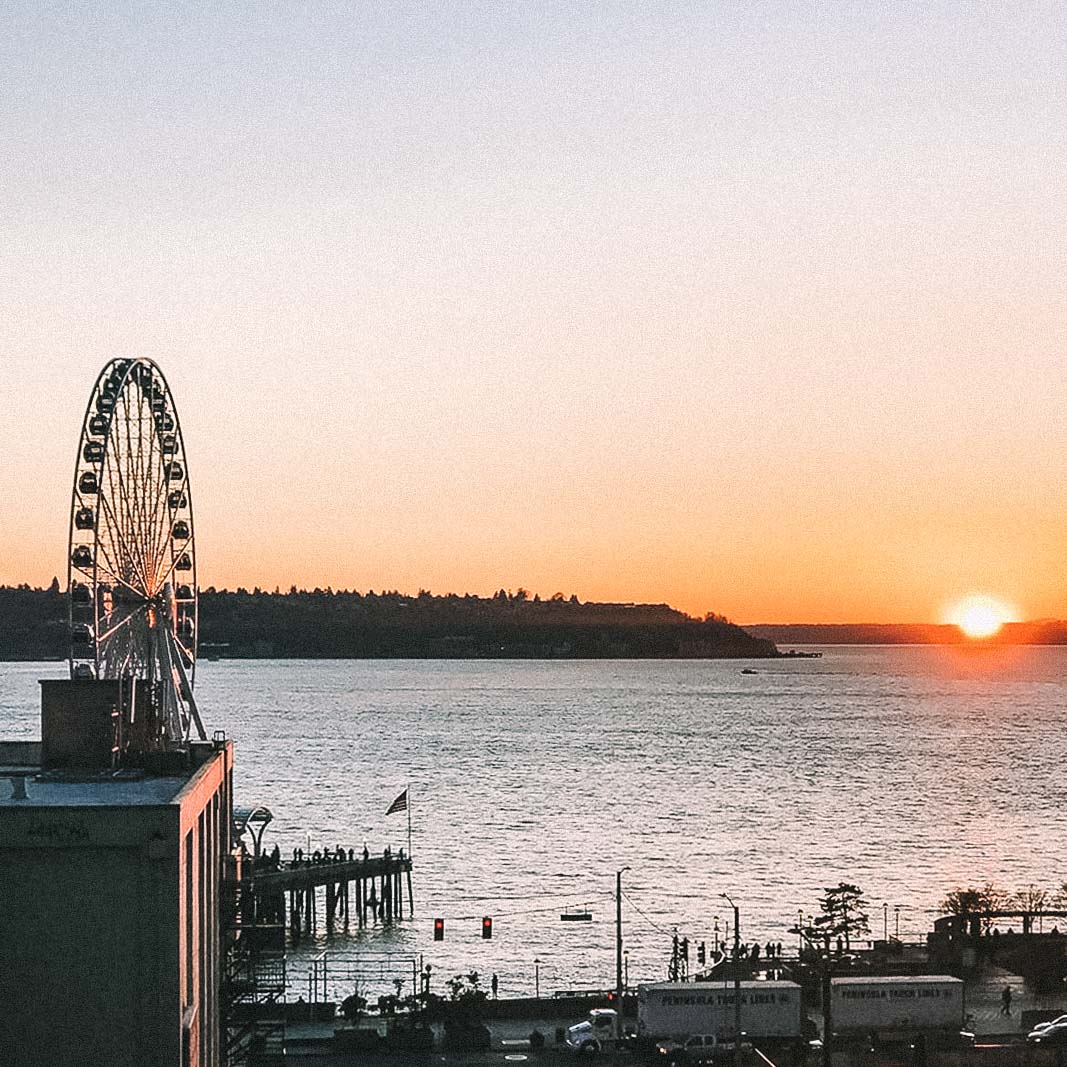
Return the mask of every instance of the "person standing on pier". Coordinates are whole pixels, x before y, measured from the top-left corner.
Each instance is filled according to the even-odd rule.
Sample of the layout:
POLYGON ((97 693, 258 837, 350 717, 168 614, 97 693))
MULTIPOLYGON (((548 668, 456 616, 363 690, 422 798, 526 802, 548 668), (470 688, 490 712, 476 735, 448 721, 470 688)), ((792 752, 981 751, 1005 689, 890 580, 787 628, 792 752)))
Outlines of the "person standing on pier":
POLYGON ((1012 995, 1012 991, 1010 986, 1005 986, 1001 996, 1002 1003, 1001 1014, 1011 1016, 1012 995))

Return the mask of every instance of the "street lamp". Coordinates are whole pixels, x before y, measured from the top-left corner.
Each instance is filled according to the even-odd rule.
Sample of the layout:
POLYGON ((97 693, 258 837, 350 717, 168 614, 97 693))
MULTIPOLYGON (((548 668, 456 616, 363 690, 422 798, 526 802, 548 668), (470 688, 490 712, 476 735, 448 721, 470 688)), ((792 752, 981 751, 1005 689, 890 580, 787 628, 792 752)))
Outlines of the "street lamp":
POLYGON ((539 1001, 540 997, 539 990, 539 967, 541 962, 539 958, 534 958, 535 970, 535 999, 539 1001))
POLYGON ((623 954, 624 958, 624 991, 628 992, 629 982, 629 951, 625 949, 623 954))
POLYGON ((718 954, 719 948, 720 921, 718 916, 714 916, 714 950, 716 955, 718 954))
POLYGON ((887 902, 883 902, 883 916, 884 920, 883 929, 883 940, 888 943, 888 914, 889 906, 887 902))
POLYGON ((733 910, 734 924, 734 949, 733 953, 734 975, 734 1008, 735 1024, 734 1047, 734 1063, 740 1063, 741 1025, 740 968, 740 941, 739 908, 725 891, 719 895, 730 904, 733 910))
POLYGON ((894 905, 895 917, 895 938, 899 943, 900 937, 900 917, 901 905, 894 905))

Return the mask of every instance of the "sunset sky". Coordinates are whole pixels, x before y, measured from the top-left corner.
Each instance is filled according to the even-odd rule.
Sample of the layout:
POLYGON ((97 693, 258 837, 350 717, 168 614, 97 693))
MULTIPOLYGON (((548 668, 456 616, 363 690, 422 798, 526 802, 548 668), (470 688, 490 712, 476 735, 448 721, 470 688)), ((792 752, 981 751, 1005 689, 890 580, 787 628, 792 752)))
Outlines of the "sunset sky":
POLYGON ((65 580, 71 480, 82 413, 97 371, 114 355, 156 358, 174 389, 189 451, 201 586, 320 586, 489 593, 503 586, 603 600, 666 601, 692 613, 721 612, 738 621, 938 621, 966 593, 998 597, 1022 618, 1067 615, 1067 18, 1056 3, 404 2, 176 5, 10 3, 0 16, 4 162, 0 170, 0 582, 65 580))

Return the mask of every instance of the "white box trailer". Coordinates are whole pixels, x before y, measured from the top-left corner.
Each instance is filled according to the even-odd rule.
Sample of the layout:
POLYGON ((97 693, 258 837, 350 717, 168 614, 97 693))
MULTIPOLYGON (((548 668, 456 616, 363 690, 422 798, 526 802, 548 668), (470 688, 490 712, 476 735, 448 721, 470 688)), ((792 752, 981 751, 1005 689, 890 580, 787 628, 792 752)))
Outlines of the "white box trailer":
POLYGON ((951 976, 936 975, 932 976, 860 977, 836 977, 831 980, 832 1023, 834 1031, 840 1034, 940 1029, 960 1031, 963 1027, 965 1018, 964 981, 951 976))
MULTIPOLYGON (((735 1021, 734 981, 719 980, 710 982, 671 982, 640 985, 638 991, 638 1031, 640 1035, 656 1040, 668 1038, 678 1040, 694 1034, 709 1034, 729 1038, 733 1036, 735 1021)), ((745 981, 740 983, 741 1023, 742 1032, 752 1037, 796 1038, 802 1035, 801 986, 790 981, 745 981)))

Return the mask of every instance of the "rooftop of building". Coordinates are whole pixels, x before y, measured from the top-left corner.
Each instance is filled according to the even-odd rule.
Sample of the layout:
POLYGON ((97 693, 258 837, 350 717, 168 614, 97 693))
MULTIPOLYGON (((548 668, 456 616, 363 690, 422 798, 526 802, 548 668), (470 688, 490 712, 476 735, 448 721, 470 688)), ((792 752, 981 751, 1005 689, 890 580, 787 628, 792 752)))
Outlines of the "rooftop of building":
MULTIPOLYGON (((141 771, 122 770, 117 772, 81 773, 66 771, 43 771, 33 774, 22 768, 14 778, 22 778, 26 798, 19 798, 20 791, 12 780, 11 788, 0 787, 0 808, 77 807, 102 807, 157 806, 171 803, 189 780, 189 774, 178 776, 153 776, 141 771)), ((5 769, 0 769, 1 778, 5 769)))
POLYGON ((0 742, 0 808, 101 807, 157 806, 171 804, 215 750, 210 744, 193 746, 192 759, 185 753, 164 753, 155 766, 125 766, 115 770, 108 768, 60 768, 46 769, 41 766, 41 743, 32 741, 0 742))

